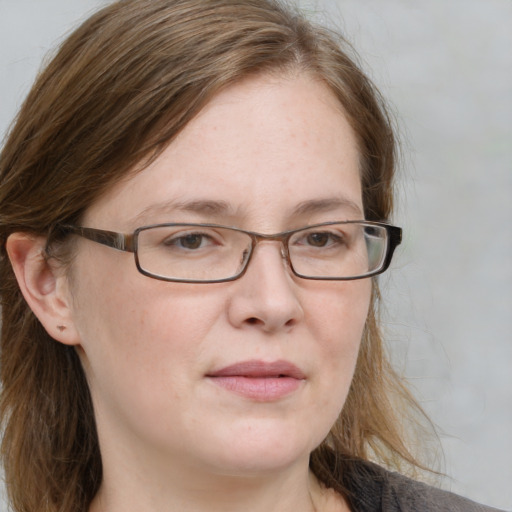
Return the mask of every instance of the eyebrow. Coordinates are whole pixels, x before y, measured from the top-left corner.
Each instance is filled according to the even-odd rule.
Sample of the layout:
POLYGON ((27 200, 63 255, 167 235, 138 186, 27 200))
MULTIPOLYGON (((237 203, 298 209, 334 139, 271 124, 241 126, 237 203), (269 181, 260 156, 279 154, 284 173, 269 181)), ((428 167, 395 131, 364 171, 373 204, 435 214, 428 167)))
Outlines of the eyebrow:
POLYGON ((293 210, 293 215, 303 215, 327 212, 340 209, 349 210, 362 217, 363 213, 358 204, 345 198, 333 197, 329 198, 314 200, 310 200, 299 203, 293 210))
POLYGON ((141 221, 151 215, 154 215, 173 212, 174 211, 187 212, 209 216, 233 216, 234 214, 233 208, 226 201, 208 200, 203 200, 181 201, 171 200, 149 206, 132 219, 134 222, 141 221))
MULTIPOLYGON (((236 213, 232 206, 227 202, 219 200, 203 200, 199 199, 190 201, 181 201, 173 200, 155 204, 146 208, 132 219, 133 223, 141 222, 148 217, 152 215, 164 214, 178 211, 192 213, 209 217, 235 217, 236 213)), ((291 212, 291 217, 309 215, 343 209, 348 210, 362 217, 363 214, 360 207, 354 202, 345 198, 335 197, 330 198, 316 199, 301 202, 291 212)))

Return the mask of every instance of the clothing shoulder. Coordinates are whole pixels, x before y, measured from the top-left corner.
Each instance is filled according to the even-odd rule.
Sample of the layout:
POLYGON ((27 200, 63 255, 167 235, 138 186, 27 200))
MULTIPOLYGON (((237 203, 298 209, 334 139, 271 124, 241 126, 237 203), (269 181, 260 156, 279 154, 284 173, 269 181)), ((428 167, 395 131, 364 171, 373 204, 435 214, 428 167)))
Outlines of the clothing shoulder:
POLYGON ((383 487, 382 502, 382 512, 390 512, 394 511, 407 512, 421 511, 452 512, 489 512, 498 510, 490 507, 484 506, 455 494, 407 478, 396 473, 388 473, 388 484, 383 487))
POLYGON ((365 462, 360 462, 355 473, 352 477, 352 505, 355 512, 498 512, 498 509, 484 506, 450 492, 439 489, 386 470, 377 465, 365 462))

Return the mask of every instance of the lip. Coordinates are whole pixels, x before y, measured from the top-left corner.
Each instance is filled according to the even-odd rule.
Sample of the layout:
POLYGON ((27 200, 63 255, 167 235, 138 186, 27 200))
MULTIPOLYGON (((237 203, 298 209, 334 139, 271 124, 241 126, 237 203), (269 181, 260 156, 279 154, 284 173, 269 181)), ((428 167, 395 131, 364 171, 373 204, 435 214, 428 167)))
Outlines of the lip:
POLYGON ((266 362, 258 360, 251 360, 233 364, 207 374, 206 377, 219 386, 240 396, 260 402, 275 401, 288 396, 301 387, 306 378, 304 372, 291 362, 282 360, 271 362, 266 362))

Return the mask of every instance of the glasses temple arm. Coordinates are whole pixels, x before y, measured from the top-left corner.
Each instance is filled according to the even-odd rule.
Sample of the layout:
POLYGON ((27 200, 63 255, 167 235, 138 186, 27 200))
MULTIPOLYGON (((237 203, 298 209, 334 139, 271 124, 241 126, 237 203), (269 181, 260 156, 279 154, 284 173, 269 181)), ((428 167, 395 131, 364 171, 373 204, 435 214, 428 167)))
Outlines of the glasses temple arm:
POLYGON ((91 228, 67 225, 62 227, 63 231, 77 235, 100 244, 117 249, 118 250, 129 252, 135 252, 134 236, 131 234, 124 234, 116 232, 91 228))

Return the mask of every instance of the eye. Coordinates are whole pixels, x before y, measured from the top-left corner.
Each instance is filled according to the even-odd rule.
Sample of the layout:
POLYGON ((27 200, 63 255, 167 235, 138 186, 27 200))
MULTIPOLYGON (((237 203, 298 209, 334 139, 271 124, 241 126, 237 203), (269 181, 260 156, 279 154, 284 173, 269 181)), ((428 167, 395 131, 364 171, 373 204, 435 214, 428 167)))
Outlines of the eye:
POLYGON ((331 232, 324 231, 322 232, 309 232, 302 237, 302 238, 298 240, 298 244, 305 246, 319 248, 324 248, 343 244, 343 237, 339 234, 331 232))
POLYGON ((309 246, 310 245, 316 247, 323 247, 330 243, 331 237, 332 236, 328 233, 312 233, 308 235, 307 234, 306 240, 309 246))
POLYGON ((178 236, 174 235, 174 236, 168 238, 164 241, 164 245, 171 247, 176 247, 188 250, 195 250, 203 248, 210 246, 215 245, 213 238, 203 233, 188 233, 178 236))

